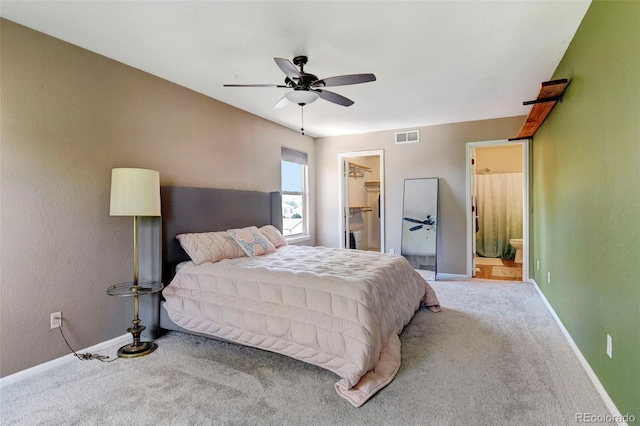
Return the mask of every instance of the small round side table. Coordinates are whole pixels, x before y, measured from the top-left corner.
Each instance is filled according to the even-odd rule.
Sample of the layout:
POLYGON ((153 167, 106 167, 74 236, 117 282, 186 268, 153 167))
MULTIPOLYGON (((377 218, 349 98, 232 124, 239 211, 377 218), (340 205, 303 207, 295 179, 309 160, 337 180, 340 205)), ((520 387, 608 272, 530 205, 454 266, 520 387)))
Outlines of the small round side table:
POLYGON ((161 291, 164 287, 164 283, 152 281, 153 282, 140 282, 142 283, 129 282, 113 285, 107 289, 107 294, 111 296, 126 297, 134 297, 134 315, 133 326, 127 329, 133 336, 133 342, 122 347, 118 351, 118 357, 131 358, 143 356, 152 352, 157 348, 157 344, 153 342, 142 342, 140 338, 141 333, 146 327, 140 324, 139 313, 139 296, 151 294, 161 291))

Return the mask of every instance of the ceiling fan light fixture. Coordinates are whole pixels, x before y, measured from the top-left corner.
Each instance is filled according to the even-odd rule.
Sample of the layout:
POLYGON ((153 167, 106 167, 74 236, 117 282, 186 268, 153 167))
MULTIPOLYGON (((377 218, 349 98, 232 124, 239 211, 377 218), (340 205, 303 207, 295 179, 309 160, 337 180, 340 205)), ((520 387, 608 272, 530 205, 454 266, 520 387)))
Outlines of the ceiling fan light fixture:
POLYGON ((312 103, 319 98, 318 93, 312 91, 300 90, 295 90, 284 95, 289 101, 297 104, 303 106, 312 103))

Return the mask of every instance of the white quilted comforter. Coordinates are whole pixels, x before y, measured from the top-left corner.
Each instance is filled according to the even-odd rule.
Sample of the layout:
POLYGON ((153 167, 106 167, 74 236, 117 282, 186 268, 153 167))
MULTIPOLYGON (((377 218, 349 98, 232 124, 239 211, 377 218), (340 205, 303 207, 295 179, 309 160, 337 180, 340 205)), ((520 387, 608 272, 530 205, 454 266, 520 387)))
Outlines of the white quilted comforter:
POLYGON ((422 304, 434 311, 439 310, 439 303, 432 289, 401 255, 319 247, 283 246, 272 254, 256 257, 245 257, 198 265, 190 263, 181 268, 163 294, 166 300, 164 304, 172 321, 186 329, 208 334, 242 344, 280 353, 322 367, 341 376, 335 390, 357 408, 395 377, 401 362, 399 334, 422 304))

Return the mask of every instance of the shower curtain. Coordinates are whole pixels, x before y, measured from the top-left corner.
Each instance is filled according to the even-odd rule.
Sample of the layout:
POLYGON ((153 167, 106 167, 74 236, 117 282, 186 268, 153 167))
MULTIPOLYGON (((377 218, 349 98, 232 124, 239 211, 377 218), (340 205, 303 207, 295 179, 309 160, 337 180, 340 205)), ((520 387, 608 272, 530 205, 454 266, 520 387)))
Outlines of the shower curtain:
POLYGON ((515 258, 515 250, 509 244, 509 239, 522 238, 522 173, 498 173, 494 174, 476 174, 477 194, 478 222, 476 237, 476 250, 478 255, 484 257, 510 259, 515 258))

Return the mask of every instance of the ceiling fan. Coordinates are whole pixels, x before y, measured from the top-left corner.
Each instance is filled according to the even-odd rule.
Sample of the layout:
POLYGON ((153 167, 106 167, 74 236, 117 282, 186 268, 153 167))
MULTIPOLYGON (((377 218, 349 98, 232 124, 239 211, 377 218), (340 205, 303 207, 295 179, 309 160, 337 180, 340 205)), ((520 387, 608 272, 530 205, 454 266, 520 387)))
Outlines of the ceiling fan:
POLYGON ((236 84, 224 84, 224 87, 266 87, 289 88, 294 90, 288 93, 274 105, 274 108, 280 108, 285 106, 291 102, 303 106, 311 103, 319 98, 340 105, 347 107, 353 105, 353 101, 341 95, 324 89, 324 87, 331 87, 357 84, 375 81, 376 79, 375 75, 370 73, 366 74, 357 74, 337 76, 321 79, 314 75, 304 71, 304 66, 309 59, 305 56, 296 56, 292 62, 283 58, 273 58, 276 63, 286 76, 284 81, 285 85, 267 84, 250 84, 246 85, 236 84))
POLYGON ((435 219, 431 216, 433 215, 427 215, 425 220, 420 220, 408 217, 405 217, 402 219, 411 223, 420 224, 409 228, 409 231, 415 231, 423 228, 424 227, 428 230, 432 229, 433 225, 435 225, 436 224, 435 219))

